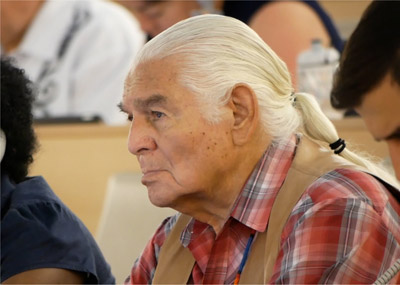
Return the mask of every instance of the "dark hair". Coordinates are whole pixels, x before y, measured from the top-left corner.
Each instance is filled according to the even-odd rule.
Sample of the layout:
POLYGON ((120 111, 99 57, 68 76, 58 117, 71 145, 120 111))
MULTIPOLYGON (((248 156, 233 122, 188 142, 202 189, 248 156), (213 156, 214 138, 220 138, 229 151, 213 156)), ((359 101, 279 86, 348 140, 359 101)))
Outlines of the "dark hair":
POLYGON ((366 93, 370 91, 375 87, 383 80, 384 76, 390 72, 394 81, 400 84, 400 2, 396 1, 373 1, 365 11, 358 25, 345 46, 340 63, 339 68, 335 76, 333 87, 331 94, 331 103, 336 108, 353 108, 360 105, 366 93))
POLYGON ((23 70, 13 66, 11 60, 3 57, 2 56, 1 61, 1 128, 4 132, 6 137, 6 148, 4 156, 1 162, 1 172, 9 175, 10 179, 17 183, 22 181, 27 177, 29 165, 33 162, 33 155, 36 149, 37 143, 35 134, 33 128, 32 103, 34 97, 32 92, 31 83, 27 78, 23 70))

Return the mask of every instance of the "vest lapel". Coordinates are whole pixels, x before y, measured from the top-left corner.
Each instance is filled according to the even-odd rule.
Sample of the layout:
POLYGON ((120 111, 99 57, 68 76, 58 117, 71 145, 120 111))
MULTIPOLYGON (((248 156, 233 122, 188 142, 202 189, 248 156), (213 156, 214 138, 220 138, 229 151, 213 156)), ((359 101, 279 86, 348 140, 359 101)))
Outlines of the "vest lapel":
POLYGON ((240 281, 241 284, 247 284, 252 283, 265 284, 269 282, 274 271, 274 268, 280 249, 282 231, 293 209, 307 188, 317 179, 324 174, 339 167, 342 167, 347 164, 347 167, 352 167, 347 161, 324 150, 318 145, 303 137, 296 150, 296 154, 283 184, 278 193, 272 208, 266 232, 259 233, 255 241, 250 255, 243 272, 240 281))
POLYGON ((180 236, 183 230, 190 220, 191 217, 181 214, 177 221, 177 222, 169 234, 160 251, 158 262, 152 284, 187 284, 193 268, 195 260, 189 249, 183 247, 180 241, 180 236))

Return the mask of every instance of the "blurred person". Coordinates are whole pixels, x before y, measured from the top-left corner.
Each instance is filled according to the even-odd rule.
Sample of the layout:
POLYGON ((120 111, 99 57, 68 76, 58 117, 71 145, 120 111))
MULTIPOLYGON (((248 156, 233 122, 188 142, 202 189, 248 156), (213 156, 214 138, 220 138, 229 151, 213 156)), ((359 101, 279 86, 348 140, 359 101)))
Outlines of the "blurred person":
POLYGON ((331 102, 334 107, 342 109, 355 109, 361 116, 370 132, 377 141, 386 141, 388 146, 391 159, 397 177, 400 181, 400 56, 400 29, 394 28, 400 26, 400 2, 378 1, 373 1, 365 11, 358 25, 346 44, 343 56, 340 61, 340 67, 336 75, 331 97, 331 102))
POLYGON ((33 155, 37 147, 37 143, 32 124, 33 120, 31 109, 33 97, 30 83, 22 70, 14 67, 8 59, 2 58, 1 63, 1 208, 1 284, 8 284, 114 284, 115 280, 101 252, 92 236, 84 225, 61 201, 42 177, 28 177, 28 169, 33 160, 33 155))
POLYGON ((75 117, 83 117, 87 118, 98 116, 108 124, 120 124, 124 122, 123 117, 116 106, 123 88, 123 82, 135 54, 144 43, 145 37, 134 17, 124 9, 112 2, 99 0, 88 0, 84 1, 74 0, 64 1, 48 0, 24 1, 2 0, 0 12, 1 18, 1 53, 15 58, 17 65, 25 70, 30 79, 34 82, 37 96, 33 104, 34 118, 75 117))
POLYGON ((334 126, 322 112, 312 94, 294 93, 289 72, 285 64, 251 28, 234 18, 217 15, 201 15, 181 21, 149 41, 140 52, 125 82, 125 90, 120 107, 131 121, 128 143, 129 151, 137 157, 143 174, 142 182, 147 188, 150 201, 158 207, 169 207, 179 211, 177 215, 167 218, 156 231, 133 266, 126 284, 225 284, 250 283, 325 284, 372 283, 400 258, 400 194, 396 180, 372 162, 350 150, 339 136, 334 126))
POLYGON ((312 39, 319 38, 325 47, 333 45, 340 53, 344 45, 333 22, 317 1, 264 1, 231 1, 211 0, 183 1, 167 0, 163 1, 141 0, 116 0, 127 8, 135 15, 144 31, 152 38, 172 25, 191 16, 206 13, 219 13, 239 19, 255 30, 261 37, 287 64, 295 85, 296 78, 297 58, 299 53, 310 48, 312 39))

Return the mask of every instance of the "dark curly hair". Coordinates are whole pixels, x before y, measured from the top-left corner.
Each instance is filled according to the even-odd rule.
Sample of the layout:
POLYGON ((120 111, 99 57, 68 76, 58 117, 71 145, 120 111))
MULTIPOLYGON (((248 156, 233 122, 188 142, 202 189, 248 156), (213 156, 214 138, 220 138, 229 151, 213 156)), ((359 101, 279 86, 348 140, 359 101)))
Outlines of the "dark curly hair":
POLYGON ((24 180, 28 174, 29 165, 33 162, 33 155, 37 147, 37 142, 33 127, 32 102, 34 98, 32 88, 32 84, 25 75, 24 70, 15 67, 10 58, 1 57, 1 124, 1 128, 4 132, 6 137, 6 148, 4 156, 1 162, 1 172, 9 175, 11 180, 18 183, 24 180))

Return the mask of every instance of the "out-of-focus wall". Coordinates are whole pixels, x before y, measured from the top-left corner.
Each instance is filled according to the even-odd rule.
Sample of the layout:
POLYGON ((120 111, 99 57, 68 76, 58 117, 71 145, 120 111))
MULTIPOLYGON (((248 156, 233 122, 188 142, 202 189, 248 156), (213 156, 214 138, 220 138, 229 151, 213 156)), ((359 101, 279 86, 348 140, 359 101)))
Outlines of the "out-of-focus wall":
POLYGON ((355 1, 351 0, 323 0, 318 1, 333 19, 343 38, 347 39, 353 31, 360 19, 362 14, 367 7, 371 2, 371 0, 359 0, 355 1))
POLYGON ((61 199, 86 225, 92 234, 96 233, 98 221, 102 210, 109 177, 118 172, 140 172, 140 168, 136 158, 128 152, 127 141, 130 126, 108 126, 101 124, 75 124, 70 125, 39 125, 34 127, 39 141, 40 147, 30 171, 30 175, 43 175, 54 191, 61 199))

